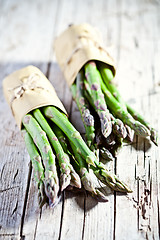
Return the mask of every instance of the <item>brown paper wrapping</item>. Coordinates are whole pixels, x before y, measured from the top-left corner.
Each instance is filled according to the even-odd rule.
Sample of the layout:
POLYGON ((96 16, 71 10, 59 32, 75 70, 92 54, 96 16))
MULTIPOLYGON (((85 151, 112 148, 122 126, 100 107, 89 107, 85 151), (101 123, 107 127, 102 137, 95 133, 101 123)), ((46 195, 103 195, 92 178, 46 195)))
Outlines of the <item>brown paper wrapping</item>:
POLYGON ((57 60, 69 86, 73 83, 78 73, 85 63, 89 61, 90 60, 96 60, 101 61, 111 66, 111 68, 113 72, 114 75, 115 73, 115 65, 114 61, 109 54, 103 45, 101 34, 94 28, 88 24, 83 24, 79 25, 72 25, 58 37, 56 38, 54 46, 57 60))
POLYGON ((33 66, 28 66, 26 67, 21 69, 7 76, 3 81, 3 89, 5 97, 11 109, 14 117, 20 130, 22 126, 22 120, 25 115, 31 111, 35 109, 43 106, 52 105, 57 107, 63 111, 65 113, 67 112, 66 111, 63 105, 59 99, 52 85, 51 84, 42 72, 37 68, 33 66))

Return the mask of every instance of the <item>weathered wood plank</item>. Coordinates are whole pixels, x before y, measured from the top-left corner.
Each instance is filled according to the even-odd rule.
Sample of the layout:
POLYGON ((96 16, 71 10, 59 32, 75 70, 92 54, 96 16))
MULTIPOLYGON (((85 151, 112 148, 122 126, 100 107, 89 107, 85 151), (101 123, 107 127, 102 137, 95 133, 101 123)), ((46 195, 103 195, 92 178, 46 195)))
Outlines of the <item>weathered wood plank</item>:
MULTIPOLYGON (((114 45, 112 53, 118 63, 117 78, 120 90, 125 98, 152 122, 155 127, 160 128, 158 108, 160 87, 159 68, 159 42, 160 30, 159 26, 160 18, 159 12, 160 8, 157 1, 106 1, 102 0, 96 1, 65 0, 59 1, 27 1, 23 2, 9 1, 1 1, 0 16, 0 30, 3 34, 1 40, 0 62, 1 78, 19 68, 31 63, 39 67, 49 78, 53 84, 59 97, 63 101, 73 123, 80 132, 85 133, 76 105, 71 101, 71 95, 58 66, 55 62, 52 45, 54 37, 66 28, 68 24, 73 23, 87 22, 96 26, 102 33, 105 45, 114 45)), ((19 239, 20 232, 27 239, 130 239, 159 239, 160 235, 159 224, 160 215, 159 210, 159 196, 160 178, 159 149, 152 145, 149 149, 149 144, 138 138, 132 146, 125 146, 119 156, 115 166, 110 165, 111 169, 115 169, 121 178, 131 186, 133 193, 127 196, 109 194, 109 203, 98 203, 89 196, 77 193, 65 192, 64 198, 54 210, 44 207, 41 213, 38 208, 37 197, 37 192, 32 176, 30 185, 29 158, 22 139, 10 112, 6 112, 7 106, 2 95, 2 88, 0 98, 2 103, 0 111, 1 117, 0 122, 1 126, 0 149, 1 162, 0 169, 1 178, 0 221, 1 226, 0 239, 19 239), (28 202, 25 198, 26 188, 29 174, 29 183, 28 202), (24 212, 24 201, 26 210, 24 212), (24 218, 22 222, 22 212, 24 218)))
MULTIPOLYGON (((32 64, 40 68, 45 73, 47 70, 50 54, 51 46, 53 35, 53 23, 56 10, 56 5, 58 1, 47 1, 47 4, 40 0, 35 2, 29 1, 25 2, 11 1, 1 1, 2 8, 0 8, 1 18, 0 24, 1 38, 0 64, 1 78, 2 79, 8 74, 28 64, 32 64)), ((1 208, 0 215, 0 226, 1 224, 0 236, 8 238, 14 239, 14 235, 19 239, 20 232, 22 234, 24 212, 26 205, 26 200, 27 180, 29 188, 30 178, 29 161, 30 161, 22 138, 9 109, 3 97, 2 87, 0 96, 1 100, 1 118, 0 122, 2 130, 1 131, 0 143, 1 161, 1 188, 0 195, 1 193, 0 204, 1 208)), ((37 215, 34 211, 40 211, 36 208, 38 207, 36 195, 37 191, 33 194, 34 187, 32 189, 29 198, 31 206, 29 219, 32 218, 36 219, 37 215)), ((36 226, 32 221, 32 226, 34 231, 36 226)), ((32 236, 32 227, 28 231, 32 236)), ((26 222, 26 229, 27 227, 27 220, 26 222)))
MULTIPOLYGON (((124 96, 129 99, 132 106, 136 109, 158 129, 158 122, 159 115, 157 110, 154 106, 155 103, 159 101, 159 95, 152 95, 156 90, 156 86, 155 84, 158 80, 153 72, 155 63, 155 45, 158 40, 156 32, 158 31, 157 14, 157 6, 155 2, 145 3, 141 1, 136 4, 131 1, 129 5, 123 0, 123 13, 125 13, 122 17, 121 47, 119 69, 118 75, 122 82, 120 85, 120 89, 124 96), (127 56, 129 60, 126 62, 127 56)), ((120 176, 125 176, 125 179, 130 183, 133 190, 133 193, 127 196, 116 196, 116 220, 115 239, 159 239, 159 222, 158 218, 159 210, 157 207, 157 199, 159 198, 157 188, 159 185, 159 181, 157 177, 160 173, 156 165, 157 163, 157 154, 158 148, 143 139, 137 138, 137 142, 130 147, 126 146, 118 158, 117 165, 117 172, 120 176)))
MULTIPOLYGON (((106 193, 108 197, 108 203, 98 203, 90 197, 86 198, 85 213, 84 239, 114 239, 115 209, 115 198, 114 193, 107 189, 106 193)), ((100 1, 96 2, 90 7, 90 11, 89 22, 98 28, 101 32, 102 36, 104 40, 104 44, 109 47, 110 53, 114 56, 116 61, 118 62, 119 46, 120 24, 120 14, 117 14, 117 11, 119 11, 121 3, 114 1, 100 1), (94 12, 96 14, 91 14, 94 12), (104 16, 103 18, 100 16, 104 16)), ((111 171, 114 171, 115 163, 110 163, 108 167, 111 171)))
MULTIPOLYGON (((76 235, 76 239, 102 239, 109 236, 112 236, 113 220, 113 216, 114 212, 112 208, 114 204, 114 199, 113 195, 109 196, 110 204, 98 204, 94 199, 89 196, 79 196, 79 200, 82 204, 81 208, 77 209, 77 203, 73 194, 72 198, 72 193, 67 193, 64 205, 64 211, 62 224, 61 239, 74 239, 76 235), (101 228, 98 224, 100 218, 101 223, 104 216, 106 219, 101 226, 101 228), (104 233, 104 229, 106 222, 109 227, 107 227, 104 233), (100 230, 99 232, 96 226, 99 226, 100 230), (95 218, 95 213, 97 214, 97 218, 95 218), (103 215, 101 213, 103 208, 103 215), (70 198, 68 198, 68 194, 69 194, 70 198), (70 221, 67 220, 70 219, 70 221)), ((82 23, 82 11, 83 13, 83 22, 87 22, 92 24, 96 26, 101 26, 100 22, 96 21, 100 19, 105 2, 105 1, 94 2, 86 1, 85 2, 79 1, 73 1, 67 2, 63 1, 61 5, 61 11, 59 16, 60 26, 57 27, 57 33, 59 33, 65 29, 69 23, 82 23), (70 14, 66 15, 65 13, 66 9, 70 11, 70 14), (95 10, 100 9, 100 12, 95 10), (87 10, 90 9, 90 12, 87 10)), ((81 120, 80 115, 75 103, 73 101, 70 116, 70 118, 73 124, 77 129, 79 131, 84 135, 84 128, 81 120)))

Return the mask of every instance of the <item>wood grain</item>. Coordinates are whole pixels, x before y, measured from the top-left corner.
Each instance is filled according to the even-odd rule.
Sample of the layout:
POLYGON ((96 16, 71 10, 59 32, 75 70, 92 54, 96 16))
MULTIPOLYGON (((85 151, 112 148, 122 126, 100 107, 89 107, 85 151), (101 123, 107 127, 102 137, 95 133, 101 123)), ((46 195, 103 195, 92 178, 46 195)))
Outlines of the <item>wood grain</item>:
MULTIPOLYGON (((0 54, 0 81, 9 73, 27 65, 32 64, 40 68, 49 79, 55 88, 59 97, 68 111, 70 119, 75 127, 84 135, 84 130, 76 104, 72 100, 72 96, 56 61, 53 49, 54 38, 71 23, 87 22, 95 26, 101 31, 105 43, 117 63, 117 70, 116 79, 120 90, 126 101, 128 102, 150 121, 152 125, 160 131, 160 113, 159 109, 160 95, 160 76, 159 72, 160 52, 160 2, 155 0, 151 1, 102 0, 96 1, 53 0, 19 1, 0 0, 0 31, 1 35, 0 54)), ((118 174, 133 189, 133 193, 126 195, 117 194, 107 190, 109 203, 99 203, 84 192, 65 192, 59 204, 53 210, 46 206, 40 211, 38 207, 37 192, 28 155, 23 141, 8 106, 4 99, 1 85, 0 90, 0 124, 1 128, 0 135, 0 176, 1 180, 0 189, 0 239, 8 240, 21 238, 27 240, 38 239, 86 239, 99 240, 107 239, 116 240, 131 239, 153 239, 158 240, 160 236, 160 209, 159 205, 160 193, 160 154, 159 149, 146 140, 136 137, 133 144, 124 146, 116 161, 108 166, 118 174)))

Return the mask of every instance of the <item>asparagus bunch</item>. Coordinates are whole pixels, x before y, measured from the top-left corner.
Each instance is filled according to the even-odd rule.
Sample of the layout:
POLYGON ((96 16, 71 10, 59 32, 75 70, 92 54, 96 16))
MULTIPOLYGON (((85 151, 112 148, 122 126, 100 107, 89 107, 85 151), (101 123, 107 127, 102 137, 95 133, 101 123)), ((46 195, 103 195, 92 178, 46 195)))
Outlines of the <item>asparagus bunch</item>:
POLYGON ((57 137, 47 121, 44 116, 39 109, 37 109, 32 111, 32 113, 26 115, 23 119, 23 124, 24 128, 22 130, 27 148, 29 154, 31 159, 33 168, 35 173, 35 180, 37 181, 39 192, 39 203, 41 207, 45 199, 48 199, 49 205, 53 207, 60 195, 60 192, 64 190, 67 186, 71 185, 80 188, 81 186, 81 182, 79 176, 74 169, 70 162, 69 155, 65 153, 57 137), (58 175, 58 171, 60 172, 58 175))
POLYGON ((86 131, 85 138, 86 136, 86 141, 90 149, 97 151, 98 148, 99 152, 99 159, 106 160, 112 160, 116 157, 124 142, 132 142, 135 134, 144 137, 150 137, 151 141, 158 145, 158 136, 157 132, 149 123, 145 121, 143 117, 139 114, 127 104, 126 104, 113 81, 114 77, 112 71, 107 65, 100 62, 90 61, 84 65, 84 66, 78 74, 75 82, 71 85, 71 90, 73 97, 76 102, 80 112, 82 120, 84 124, 86 131))
POLYGON ((82 138, 80 134, 73 126, 68 119, 67 116, 55 107, 51 106, 47 106, 40 109, 36 109, 34 110, 23 118, 23 134, 29 155, 31 159, 35 177, 38 186, 40 207, 46 201, 48 201, 50 206, 54 206, 58 200, 61 192, 69 186, 81 188, 81 182, 84 188, 94 196, 103 201, 107 201, 106 197, 94 184, 91 172, 92 171, 95 177, 104 184, 117 191, 126 192, 132 192, 127 185, 120 181, 117 176, 109 172, 104 164, 100 163, 96 155, 91 151, 82 138))

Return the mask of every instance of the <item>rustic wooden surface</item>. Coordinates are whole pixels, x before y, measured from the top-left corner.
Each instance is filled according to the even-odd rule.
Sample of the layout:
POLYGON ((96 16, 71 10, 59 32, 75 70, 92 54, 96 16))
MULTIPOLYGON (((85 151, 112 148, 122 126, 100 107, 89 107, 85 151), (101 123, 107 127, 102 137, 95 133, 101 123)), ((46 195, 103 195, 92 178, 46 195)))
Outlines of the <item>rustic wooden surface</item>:
MULTIPOLYGON (((71 23, 88 22, 97 27, 102 33, 106 45, 117 62, 117 81, 121 92, 126 100, 139 111, 160 131, 160 111, 159 107, 160 101, 160 2, 155 0, 139 0, 135 1, 119 0, 84 0, 40 0, 34 1, 0 0, 0 80, 13 71, 30 64, 39 67, 52 83, 70 115, 70 119, 80 132, 84 133, 79 113, 76 106, 72 101, 72 97, 61 72, 55 60, 53 45, 54 38, 71 23)), ((133 144, 124 147, 117 160, 109 167, 131 186, 133 193, 126 196, 111 192, 108 193, 109 203, 99 203, 83 192, 77 193, 65 192, 61 201, 55 209, 44 207, 40 212, 37 201, 37 193, 33 178, 30 162, 23 140, 3 96, 2 85, 0 85, 0 160, 0 239, 9 240, 23 239, 27 240, 38 239, 77 240, 81 239, 90 240, 124 240, 151 239, 158 240, 160 236, 160 209, 159 205, 160 193, 160 149, 147 141, 137 137, 133 144)))

